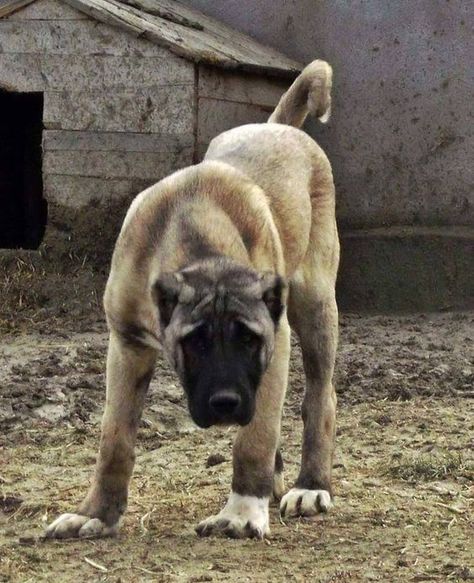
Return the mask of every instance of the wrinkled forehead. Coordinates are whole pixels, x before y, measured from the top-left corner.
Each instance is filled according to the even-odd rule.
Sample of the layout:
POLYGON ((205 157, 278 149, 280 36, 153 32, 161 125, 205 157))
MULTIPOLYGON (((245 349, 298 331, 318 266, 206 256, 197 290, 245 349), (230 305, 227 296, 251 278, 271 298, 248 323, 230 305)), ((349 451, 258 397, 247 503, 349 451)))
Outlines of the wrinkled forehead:
POLYGON ((194 289, 198 295, 206 295, 214 293, 222 294, 226 292, 247 297, 256 297, 260 289, 259 285, 260 277, 258 273, 254 271, 227 261, 222 261, 218 263, 202 261, 181 271, 184 281, 194 289))
POLYGON ((247 293, 243 290, 230 290, 220 286, 202 290, 194 295, 193 301, 180 305, 181 319, 180 337, 188 334, 203 323, 209 323, 216 329, 231 321, 240 321, 256 333, 261 335, 265 334, 267 322, 265 306, 257 294, 247 293))
POLYGON ((179 305, 181 320, 180 336, 185 335, 204 322, 213 322, 218 325, 230 320, 237 320, 242 322, 258 334, 265 334, 268 317, 267 311, 262 300, 261 276, 255 271, 227 261, 208 263, 204 261, 180 271, 189 294, 185 294, 185 301, 179 305))

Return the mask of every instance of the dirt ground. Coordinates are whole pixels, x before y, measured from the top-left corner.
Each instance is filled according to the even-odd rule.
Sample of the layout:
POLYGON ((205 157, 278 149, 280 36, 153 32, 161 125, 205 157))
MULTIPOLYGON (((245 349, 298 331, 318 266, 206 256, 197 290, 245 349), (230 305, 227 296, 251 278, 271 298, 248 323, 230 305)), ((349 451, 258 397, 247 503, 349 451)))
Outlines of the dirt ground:
MULTIPOLYGON (((43 526, 59 513, 73 509, 86 490, 98 443, 98 426, 104 398, 104 363, 107 338, 103 319, 95 317, 99 303, 93 298, 90 318, 52 316, 0 321, 0 582, 78 581, 129 582, 241 582, 464 581, 473 579, 473 479, 474 312, 408 316, 342 316, 337 375, 339 401, 337 447, 334 466, 335 506, 329 514, 315 518, 282 522, 274 505, 271 510, 271 537, 261 543, 253 540, 199 539, 193 530, 199 520, 221 509, 230 485, 232 429, 197 430, 187 415, 186 404, 176 379, 162 361, 157 367, 140 433, 136 468, 132 484, 129 509, 120 535, 116 539, 60 542, 40 540, 43 526)), ((283 453, 288 486, 297 474, 301 433, 299 410, 304 382, 299 352, 295 344, 283 428, 283 453)))

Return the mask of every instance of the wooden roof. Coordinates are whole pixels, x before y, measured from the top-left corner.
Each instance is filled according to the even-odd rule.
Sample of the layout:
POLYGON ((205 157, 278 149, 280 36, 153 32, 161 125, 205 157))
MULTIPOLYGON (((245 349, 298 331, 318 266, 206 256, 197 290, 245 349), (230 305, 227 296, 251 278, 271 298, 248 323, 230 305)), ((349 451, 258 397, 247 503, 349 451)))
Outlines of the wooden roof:
MULTIPOLYGON (((257 42, 250 37, 174 0, 62 0, 66 3, 100 21, 120 28, 135 36, 140 36, 167 48, 172 52, 197 63, 203 63, 227 69, 252 71, 292 79, 301 71, 303 65, 286 57, 277 51, 257 42)), ((0 0, 0 18, 20 9, 36 0, 0 0)))

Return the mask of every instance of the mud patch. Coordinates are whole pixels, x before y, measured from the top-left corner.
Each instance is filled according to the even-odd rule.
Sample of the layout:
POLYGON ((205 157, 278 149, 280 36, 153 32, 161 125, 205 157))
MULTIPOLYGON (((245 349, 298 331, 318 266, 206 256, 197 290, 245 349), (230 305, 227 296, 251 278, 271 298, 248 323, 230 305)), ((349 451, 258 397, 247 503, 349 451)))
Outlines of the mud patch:
POLYGON ((128 207, 133 196, 109 204, 93 201, 78 210, 50 202, 48 225, 44 240, 38 251, 18 250, 1 250, 0 259, 0 332, 16 332, 22 325, 26 331, 33 325, 39 330, 58 329, 60 325, 75 322, 74 326, 85 329, 97 320, 103 320, 102 309, 102 297, 115 242, 128 207))
MULTIPOLYGON (((23 324, 3 336, 0 357, 0 581, 148 581, 171 582, 211 581, 220 582, 316 581, 463 581, 472 576, 471 561, 473 452, 473 313, 406 316, 402 317, 375 317, 343 316, 337 369, 339 408, 334 478, 336 501, 333 511, 325 516, 281 523, 276 506, 271 509, 271 538, 264 542, 197 538, 193 530, 197 522, 221 508, 230 487, 233 429, 197 430, 188 417, 185 398, 174 375, 163 361, 159 360, 139 434, 136 466, 124 528, 117 539, 76 542, 40 541, 43 525, 59 513, 72 510, 85 493, 96 454, 104 395, 104 374, 107 337, 103 321, 94 322, 91 315, 72 327, 70 319, 33 320, 26 332, 23 324)), ((295 341, 282 434, 282 450, 288 487, 298 472, 302 428, 299 413, 304 382, 298 346, 295 341)))

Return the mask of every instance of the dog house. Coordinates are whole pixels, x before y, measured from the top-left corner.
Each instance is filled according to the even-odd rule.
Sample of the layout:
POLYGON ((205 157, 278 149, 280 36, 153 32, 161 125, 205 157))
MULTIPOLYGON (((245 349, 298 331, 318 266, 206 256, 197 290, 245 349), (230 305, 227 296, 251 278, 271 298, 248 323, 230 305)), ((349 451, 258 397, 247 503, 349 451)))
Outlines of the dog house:
POLYGON ((0 247, 37 248, 46 229, 46 239, 58 236, 72 246, 93 247, 115 237, 125 209, 136 194, 174 170, 199 160, 212 137, 222 131, 243 123, 264 121, 301 67, 299 63, 202 14, 170 0, 0 0, 0 247))

